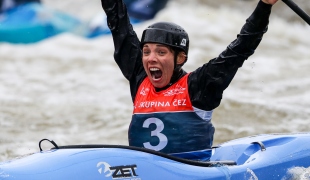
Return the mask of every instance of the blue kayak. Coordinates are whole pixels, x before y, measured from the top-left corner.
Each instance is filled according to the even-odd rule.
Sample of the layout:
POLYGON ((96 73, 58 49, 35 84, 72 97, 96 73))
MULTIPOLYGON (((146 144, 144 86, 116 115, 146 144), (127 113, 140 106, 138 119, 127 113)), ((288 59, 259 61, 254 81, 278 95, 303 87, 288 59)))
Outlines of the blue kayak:
POLYGON ((257 180, 285 180, 292 179, 294 169, 305 169, 310 167, 310 133, 301 133, 299 134, 274 134, 260 135, 233 140, 222 144, 212 149, 212 154, 211 161, 205 162, 188 160, 175 157, 151 150, 129 146, 111 145, 82 145, 60 146, 53 142, 55 147, 49 150, 42 150, 31 155, 0 163, 0 179, 9 180, 37 180, 48 179, 53 180, 66 179, 83 180, 87 179, 98 180, 106 179, 131 180, 175 179, 180 180, 192 180, 196 179, 217 180, 257 180))
POLYGON ((0 14, 0 42, 19 43, 34 43, 61 33, 66 32, 74 33, 83 35, 85 28, 84 29, 85 24, 78 19, 65 13, 58 11, 50 9, 46 7, 39 3, 26 3, 11 9, 0 14))

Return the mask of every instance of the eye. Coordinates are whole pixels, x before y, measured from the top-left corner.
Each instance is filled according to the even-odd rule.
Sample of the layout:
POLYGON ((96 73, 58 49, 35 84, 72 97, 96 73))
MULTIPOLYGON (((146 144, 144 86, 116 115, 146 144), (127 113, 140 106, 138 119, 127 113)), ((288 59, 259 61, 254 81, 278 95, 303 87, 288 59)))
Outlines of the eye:
POLYGON ((145 55, 145 56, 150 54, 150 51, 148 50, 143 50, 143 55, 145 55))
POLYGON ((162 50, 160 50, 159 49, 158 54, 162 56, 166 54, 166 51, 162 50))

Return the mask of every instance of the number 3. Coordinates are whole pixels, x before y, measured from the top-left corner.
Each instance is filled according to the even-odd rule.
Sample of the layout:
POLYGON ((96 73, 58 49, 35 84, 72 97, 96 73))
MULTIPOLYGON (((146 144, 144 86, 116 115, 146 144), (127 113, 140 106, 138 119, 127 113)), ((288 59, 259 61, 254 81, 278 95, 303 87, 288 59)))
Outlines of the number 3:
POLYGON ((164 128, 164 124, 163 123, 160 119, 154 118, 149 118, 144 121, 143 126, 145 128, 149 128, 150 124, 154 124, 156 125, 156 129, 153 131, 151 131, 151 136, 155 136, 159 138, 159 144, 155 146, 153 146, 148 142, 143 143, 144 147, 150 149, 157 151, 159 151, 165 148, 168 143, 168 141, 167 137, 163 134, 160 132, 162 132, 164 128))

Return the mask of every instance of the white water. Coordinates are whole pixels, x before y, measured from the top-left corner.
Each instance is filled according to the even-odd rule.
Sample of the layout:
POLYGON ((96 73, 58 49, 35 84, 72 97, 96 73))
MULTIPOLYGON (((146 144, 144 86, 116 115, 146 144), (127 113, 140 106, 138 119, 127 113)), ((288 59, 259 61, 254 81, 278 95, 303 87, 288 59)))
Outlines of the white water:
MULTIPOLYGON (((128 84, 113 60, 113 43, 110 35, 91 40, 87 40, 70 34, 63 34, 32 45, 14 45, 0 42, 0 161, 39 151, 38 142, 44 138, 52 139, 59 145, 82 144, 127 144, 127 129, 130 121, 132 108, 128 84)), ((247 60, 225 92, 221 106, 215 110, 213 121, 216 128, 215 144, 239 137, 265 133, 277 133, 310 131, 309 122, 310 108, 310 71, 310 53, 308 49, 310 45, 310 28, 306 24, 287 22, 286 20, 272 15, 269 30, 254 55, 247 60)), ((156 21, 172 21, 183 26, 188 32, 191 40, 188 64, 184 67, 187 71, 191 71, 221 53, 236 36, 256 3, 244 2, 243 8, 250 12, 230 7, 212 8, 205 4, 185 3, 189 1, 171 1, 166 8, 158 14, 155 19, 134 27, 139 37, 146 26, 156 21)), ((67 11, 82 19, 87 20, 101 12, 100 1, 46 0, 46 4, 52 7, 67 11)), ((294 14, 286 9, 288 14, 294 14)))

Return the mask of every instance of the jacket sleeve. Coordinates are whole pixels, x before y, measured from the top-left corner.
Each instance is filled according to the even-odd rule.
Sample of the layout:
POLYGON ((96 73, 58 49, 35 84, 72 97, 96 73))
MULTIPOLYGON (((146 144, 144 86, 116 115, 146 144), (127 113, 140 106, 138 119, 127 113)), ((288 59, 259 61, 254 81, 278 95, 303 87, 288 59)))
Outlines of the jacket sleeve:
POLYGON ((114 58, 120 69, 127 80, 129 79, 132 98, 134 98, 135 94, 137 90, 137 85, 142 79, 145 74, 142 63, 142 52, 140 46, 140 42, 130 22, 126 6, 122 0, 101 0, 102 6, 107 16, 107 24, 111 31, 113 38, 115 51, 114 54, 114 58))
POLYGON ((222 98, 223 91, 226 89, 234 77, 238 69, 248 57, 252 55, 259 44, 260 43, 264 33, 267 31, 267 27, 269 22, 269 18, 271 11, 272 6, 259 1, 259 2, 255 10, 247 20, 237 37, 218 57, 211 60, 207 63, 190 74, 188 82, 189 86, 189 92, 193 106, 205 110, 212 110, 217 107, 218 107, 222 98))

